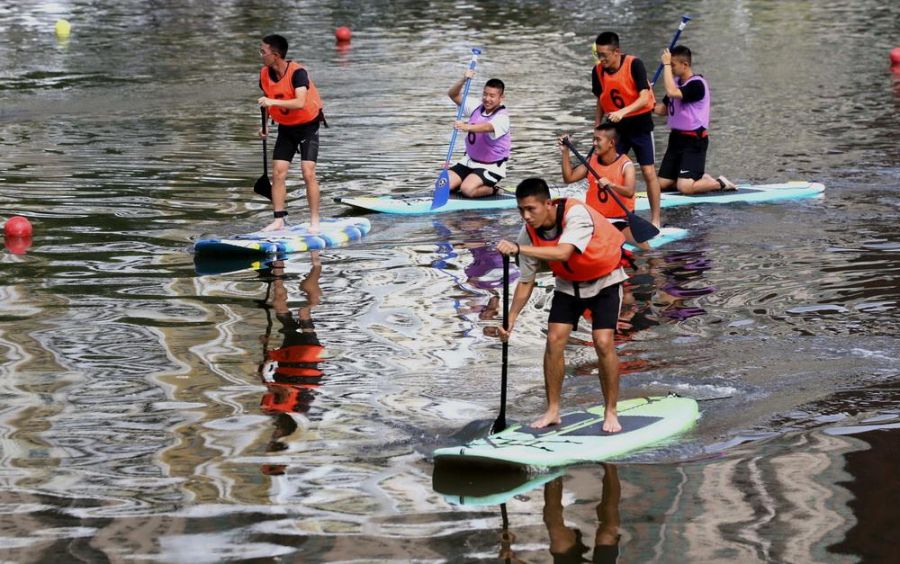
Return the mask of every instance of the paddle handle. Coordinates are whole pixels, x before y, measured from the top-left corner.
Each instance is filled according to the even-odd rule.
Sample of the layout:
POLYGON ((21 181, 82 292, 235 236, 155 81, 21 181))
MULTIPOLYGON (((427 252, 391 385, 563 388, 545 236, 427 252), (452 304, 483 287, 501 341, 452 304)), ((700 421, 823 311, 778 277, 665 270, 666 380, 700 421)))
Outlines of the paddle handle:
MULTIPOLYGON (((680 23, 670 43, 669 50, 673 49, 676 45, 679 38, 686 25, 691 18, 689 15, 683 15, 680 23)), ((663 69, 664 64, 660 63, 650 83, 651 88, 656 83, 663 69)))
MULTIPOLYGON (((263 137, 262 141, 263 151, 264 175, 268 176, 267 147, 267 137, 263 137)), ((261 116, 261 128, 264 134, 268 135, 266 129, 267 109, 261 106, 260 108, 261 116)))
MULTIPOLYGON (((467 78, 463 90, 461 102, 458 108, 455 121, 459 121, 462 117, 464 113, 467 98, 471 83, 471 78, 467 78)), ((452 133, 450 142, 445 160, 444 168, 447 169, 451 159, 458 133, 458 131, 454 126, 452 133)), ((468 70, 475 70, 477 63, 477 59, 481 52, 479 48, 472 48, 473 55, 468 66, 468 70)))

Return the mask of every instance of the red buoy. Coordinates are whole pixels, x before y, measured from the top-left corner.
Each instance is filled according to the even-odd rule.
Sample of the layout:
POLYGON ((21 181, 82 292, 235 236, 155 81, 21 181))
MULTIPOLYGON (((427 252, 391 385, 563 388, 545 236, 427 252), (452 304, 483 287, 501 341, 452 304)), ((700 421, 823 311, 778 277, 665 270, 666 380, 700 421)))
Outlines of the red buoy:
POLYGON ((350 28, 345 26, 339 26, 335 31, 335 37, 338 43, 350 43, 352 34, 350 28))
POLYGON ((890 55, 890 59, 893 67, 894 66, 900 65, 900 47, 896 47, 891 50, 890 55))
POLYGON ((31 237, 33 228, 28 219, 22 216, 11 216, 4 225, 4 234, 8 237, 31 237))

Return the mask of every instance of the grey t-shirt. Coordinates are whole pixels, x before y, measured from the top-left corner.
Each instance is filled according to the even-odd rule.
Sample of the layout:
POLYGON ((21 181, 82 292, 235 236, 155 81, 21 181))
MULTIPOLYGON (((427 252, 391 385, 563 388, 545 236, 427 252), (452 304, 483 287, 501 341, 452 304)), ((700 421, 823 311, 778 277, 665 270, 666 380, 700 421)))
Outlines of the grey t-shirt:
MULTIPOLYGON (((585 206, 580 205, 571 207, 565 214, 565 226, 559 240, 558 244, 570 243, 576 248, 576 252, 584 252, 590 242, 593 232, 593 221, 585 206)), ((578 282, 579 297, 584 298, 589 298, 598 294, 604 288, 625 281, 628 277, 623 268, 619 267, 613 270, 610 274, 588 283, 578 282)), ((530 282, 534 280, 540 265, 541 260, 520 254, 519 260, 520 280, 530 282)), ((555 290, 575 297, 575 287, 572 281, 555 277, 555 290)), ((531 245, 532 242, 524 225, 519 234, 517 241, 520 245, 531 245)), ((558 226, 546 232, 548 236, 555 237, 558 226)))

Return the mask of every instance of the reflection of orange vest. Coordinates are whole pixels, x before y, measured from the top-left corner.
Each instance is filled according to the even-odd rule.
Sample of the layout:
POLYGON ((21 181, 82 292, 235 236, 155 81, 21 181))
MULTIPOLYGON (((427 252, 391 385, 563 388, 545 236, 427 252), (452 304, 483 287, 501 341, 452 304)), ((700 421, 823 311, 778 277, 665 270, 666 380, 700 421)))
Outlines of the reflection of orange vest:
POLYGON ((302 386, 273 384, 268 386, 268 391, 262 397, 260 406, 264 411, 272 413, 294 412, 303 413, 309 411, 309 404, 314 400, 314 396, 310 390, 318 386, 306 385, 302 386))
MULTIPOLYGON (((289 125, 298 125, 311 122, 317 119, 322 109, 322 102, 317 89, 310 77, 304 108, 298 109, 289 109, 273 106, 269 108, 269 114, 278 124, 289 125)), ((260 83, 266 97, 281 100, 296 99, 296 92, 292 82, 293 74, 304 67, 293 61, 289 61, 288 66, 283 76, 277 81, 272 81, 270 76, 269 67, 265 66, 260 71, 260 83)))
MULTIPOLYGON (((624 218, 627 214, 618 204, 609 193, 613 189, 609 190, 599 187, 596 177, 588 170, 588 180, 589 188, 585 200, 588 205, 606 218, 624 218)), ((591 168, 597 172, 600 177, 605 177, 613 184, 624 186, 625 182, 625 168, 632 163, 626 155, 618 155, 616 160, 607 166, 601 163, 598 155, 594 154, 590 161, 591 168)), ((634 211, 635 202, 634 197, 627 197, 616 193, 619 199, 630 211, 634 211)))
POLYGON ((576 199, 566 198, 553 201, 557 207, 557 236, 553 239, 542 238, 537 230, 526 224, 527 231, 533 245, 544 247, 552 247, 557 245, 564 229, 566 212, 574 206, 584 206, 589 212, 593 225, 592 237, 586 249, 582 253, 575 249, 568 261, 549 261, 550 268, 556 276, 569 281, 578 282, 594 280, 607 275, 619 267, 622 254, 622 246, 625 241, 624 236, 602 216, 595 210, 576 199))
POLYGON ((272 350, 267 353, 268 358, 280 363, 284 362, 299 363, 313 363, 320 362, 322 353, 324 349, 323 345, 303 344, 291 345, 272 350))
MULTIPOLYGON (((632 77, 631 66, 636 57, 629 55, 623 55, 620 67, 613 74, 605 73, 599 63, 595 68, 602 87, 602 93, 598 98, 598 104, 604 113, 611 113, 619 110, 636 101, 642 89, 649 89, 649 83, 642 88, 638 88, 632 77)), ((650 88, 650 100, 647 105, 631 112, 626 117, 635 116, 653 111, 655 103, 655 98, 650 88)))

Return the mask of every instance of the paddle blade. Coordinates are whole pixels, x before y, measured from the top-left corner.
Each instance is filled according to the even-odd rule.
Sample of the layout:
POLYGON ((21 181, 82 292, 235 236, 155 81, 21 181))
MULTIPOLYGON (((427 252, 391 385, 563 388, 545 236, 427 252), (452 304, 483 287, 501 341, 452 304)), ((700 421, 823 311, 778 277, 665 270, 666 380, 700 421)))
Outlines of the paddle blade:
POLYGON ((436 181, 432 203, 430 209, 435 209, 443 206, 449 201, 450 187, 450 179, 448 170, 444 168, 436 181))
POLYGON ((632 212, 627 214, 627 220, 633 236, 636 242, 641 243, 645 242, 653 238, 660 233, 659 229, 650 222, 646 220, 634 213, 632 212))
POLYGON ((254 186, 254 192, 266 198, 271 201, 272 197, 271 183, 267 175, 264 174, 257 180, 254 186))

